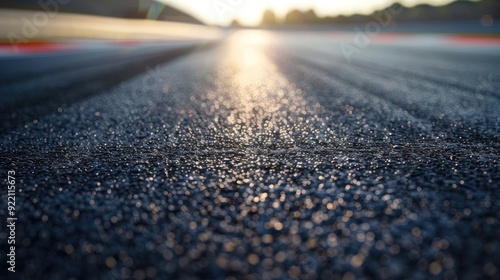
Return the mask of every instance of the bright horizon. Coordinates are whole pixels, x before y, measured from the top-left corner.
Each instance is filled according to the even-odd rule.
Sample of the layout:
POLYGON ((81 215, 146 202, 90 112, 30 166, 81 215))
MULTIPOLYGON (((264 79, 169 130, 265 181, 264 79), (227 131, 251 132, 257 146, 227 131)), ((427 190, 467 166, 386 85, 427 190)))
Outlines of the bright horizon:
POLYGON ((220 25, 228 25, 235 19, 239 21, 242 25, 254 26, 258 25, 261 21, 263 13, 268 9, 273 11, 277 17, 282 18, 291 10, 295 9, 304 10, 313 9, 317 15, 322 17, 330 15, 334 16, 339 15, 348 15, 356 13, 368 14, 378 9, 382 9, 393 3, 398 2, 406 6, 412 6, 423 3, 427 3, 433 5, 441 5, 453 2, 453 0, 352 0, 348 2, 320 0, 190 0, 189 3, 185 0, 158 0, 164 3, 169 4, 190 14, 207 24, 220 25))

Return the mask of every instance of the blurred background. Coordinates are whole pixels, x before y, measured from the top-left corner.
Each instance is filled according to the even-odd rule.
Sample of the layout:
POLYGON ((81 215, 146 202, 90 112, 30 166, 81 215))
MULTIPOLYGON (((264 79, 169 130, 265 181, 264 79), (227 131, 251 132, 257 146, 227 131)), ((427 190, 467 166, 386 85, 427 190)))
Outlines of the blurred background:
MULTIPOLYGON (((0 0, 0 174, 15 169, 19 210, 16 222, 18 271, 8 279, 388 279, 500 279, 500 180, 498 155, 500 150, 500 1, 392 0, 162 0, 0 0)), ((7 215, 7 207, 0 207, 0 216, 7 215)), ((0 240, 7 239, 7 232, 1 231, 0 240)))
POLYGON ((338 24, 355 23, 369 20, 373 14, 394 4, 401 5, 406 8, 394 19, 402 22, 419 21, 468 20, 479 20, 486 26, 492 24, 492 19, 499 17, 499 2, 494 0, 478 0, 474 1, 466 0, 457 1, 441 0, 408 0, 404 1, 372 0, 357 0, 346 3, 331 3, 331 1, 311 0, 300 0, 288 1, 282 0, 268 1, 256 0, 258 1, 197 0, 188 2, 177 0, 169 1, 163 0, 110 0, 106 1, 88 0, 49 0, 45 1, 29 0, 5 0, 0 3, 0 7, 4 9, 38 10, 43 11, 56 10, 60 12, 108 17, 138 19, 149 19, 161 21, 170 21, 221 26, 234 25, 253 26, 279 24, 338 24))
MULTIPOLYGON (((232 0, 161 1, 145 0, 5 0, 0 2, 0 100, 4 113, 4 126, 12 123, 12 112, 7 108, 26 108, 27 114, 42 99, 64 100, 59 102, 68 103, 102 91, 173 58, 222 42, 235 31, 249 29, 273 30, 281 34, 294 35, 285 40, 284 46, 307 47, 307 42, 320 49, 338 49, 349 62, 352 55, 367 45, 382 44, 430 47, 434 48, 469 45, 498 46, 500 30, 500 1, 490 0, 469 1, 423 0, 408 0, 399 2, 384 0, 356 0, 342 3, 338 2, 315 0, 236 1, 232 0), (89 88, 80 86, 85 81, 89 88)), ((37 110, 46 111, 51 106, 43 105, 37 110)))
MULTIPOLYGON (((127 23, 142 24, 139 20, 148 20, 158 22, 175 22, 222 27, 245 27, 260 28, 267 27, 317 25, 337 29, 350 25, 369 22, 379 13, 392 6, 402 6, 401 10, 390 19, 394 22, 403 23, 409 26, 424 23, 418 31, 427 32, 457 32, 472 31, 484 33, 499 32, 495 19, 500 18, 500 3, 494 0, 462 1, 434 0, 408 0, 399 2, 387 0, 358 0, 347 3, 331 3, 331 1, 311 0, 303 0, 287 1, 283 0, 267 1, 257 1, 199 0, 195 1, 113 0, 104 1, 90 0, 51 0, 41 1, 33 0, 5 0, 0 3, 2 11, 0 36, 4 41, 8 39, 8 33, 14 33, 30 20, 38 32, 23 37, 39 38, 44 36, 65 37, 103 37, 102 31, 110 37, 112 32, 133 33, 137 31, 122 21, 108 21, 111 19, 136 19, 127 23), (67 30, 51 21, 64 15, 67 30), (32 18, 33 11, 46 12, 32 18), (76 15, 87 15, 93 17, 76 17, 76 15), (106 26, 97 27, 99 22, 106 26), (85 26, 90 22, 92 26, 85 26), (25 16, 27 21, 22 20, 25 16)), ((142 28, 141 33, 155 34, 152 38, 162 39, 161 35, 168 35, 167 28, 158 26, 158 31, 150 24, 147 28, 142 28)), ((24 31, 31 31, 35 30, 29 26, 24 31)), ((195 36, 187 32, 182 32, 187 36, 195 36)), ((204 32, 197 32, 199 37, 204 32)))

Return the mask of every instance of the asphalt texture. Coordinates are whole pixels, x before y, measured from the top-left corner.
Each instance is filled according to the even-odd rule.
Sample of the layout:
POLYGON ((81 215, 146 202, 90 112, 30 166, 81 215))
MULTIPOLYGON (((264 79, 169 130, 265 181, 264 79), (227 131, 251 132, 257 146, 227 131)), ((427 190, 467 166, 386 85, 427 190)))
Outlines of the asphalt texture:
MULTIPOLYGON (((339 47, 342 41, 326 33, 240 31, 213 48, 199 50, 148 69, 110 89, 56 108, 13 128, 4 123, 0 143, 2 177, 10 170, 16 171, 16 239, 17 273, 2 273, 2 278, 73 279, 436 279, 500 279, 500 182, 499 161, 500 97, 498 79, 499 47, 426 47, 403 43, 371 44, 347 60, 339 47)), ((6 217, 6 191, 2 191, 1 216, 6 217)), ((21 116, 13 111, 3 122, 14 122, 21 116)), ((3 217, 1 240, 7 237, 3 217)))

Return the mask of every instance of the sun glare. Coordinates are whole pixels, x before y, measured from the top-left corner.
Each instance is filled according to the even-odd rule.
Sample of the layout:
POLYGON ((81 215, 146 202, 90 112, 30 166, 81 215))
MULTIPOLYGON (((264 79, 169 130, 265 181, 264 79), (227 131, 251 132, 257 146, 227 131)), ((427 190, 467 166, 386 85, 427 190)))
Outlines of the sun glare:
POLYGON ((268 44, 271 38, 268 32, 264 31, 254 30, 251 30, 247 31, 236 34, 236 36, 239 41, 242 45, 263 45, 268 44))

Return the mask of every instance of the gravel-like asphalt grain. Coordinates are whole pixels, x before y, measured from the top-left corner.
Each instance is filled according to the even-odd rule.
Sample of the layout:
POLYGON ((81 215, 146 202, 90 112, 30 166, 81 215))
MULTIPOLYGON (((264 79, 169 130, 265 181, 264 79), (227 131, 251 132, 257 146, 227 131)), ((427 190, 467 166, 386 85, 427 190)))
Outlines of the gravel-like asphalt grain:
MULTIPOLYGON (((336 41, 325 34, 263 33, 244 31, 232 36, 218 47, 189 54, 157 68, 154 79, 150 71, 129 80, 108 91, 58 109, 0 136, 2 177, 12 168, 17 174, 17 274, 2 273, 2 278, 75 279, 155 278, 164 279, 498 279, 500 275, 500 184, 499 162, 500 94, 488 87, 477 91, 481 77, 498 74, 500 55, 472 50, 462 52, 399 46, 370 46, 348 63, 341 54, 336 41)), ((2 191, 1 216, 6 217, 6 191, 2 191)), ((5 221, 2 217, 1 240, 6 240, 5 221)))

